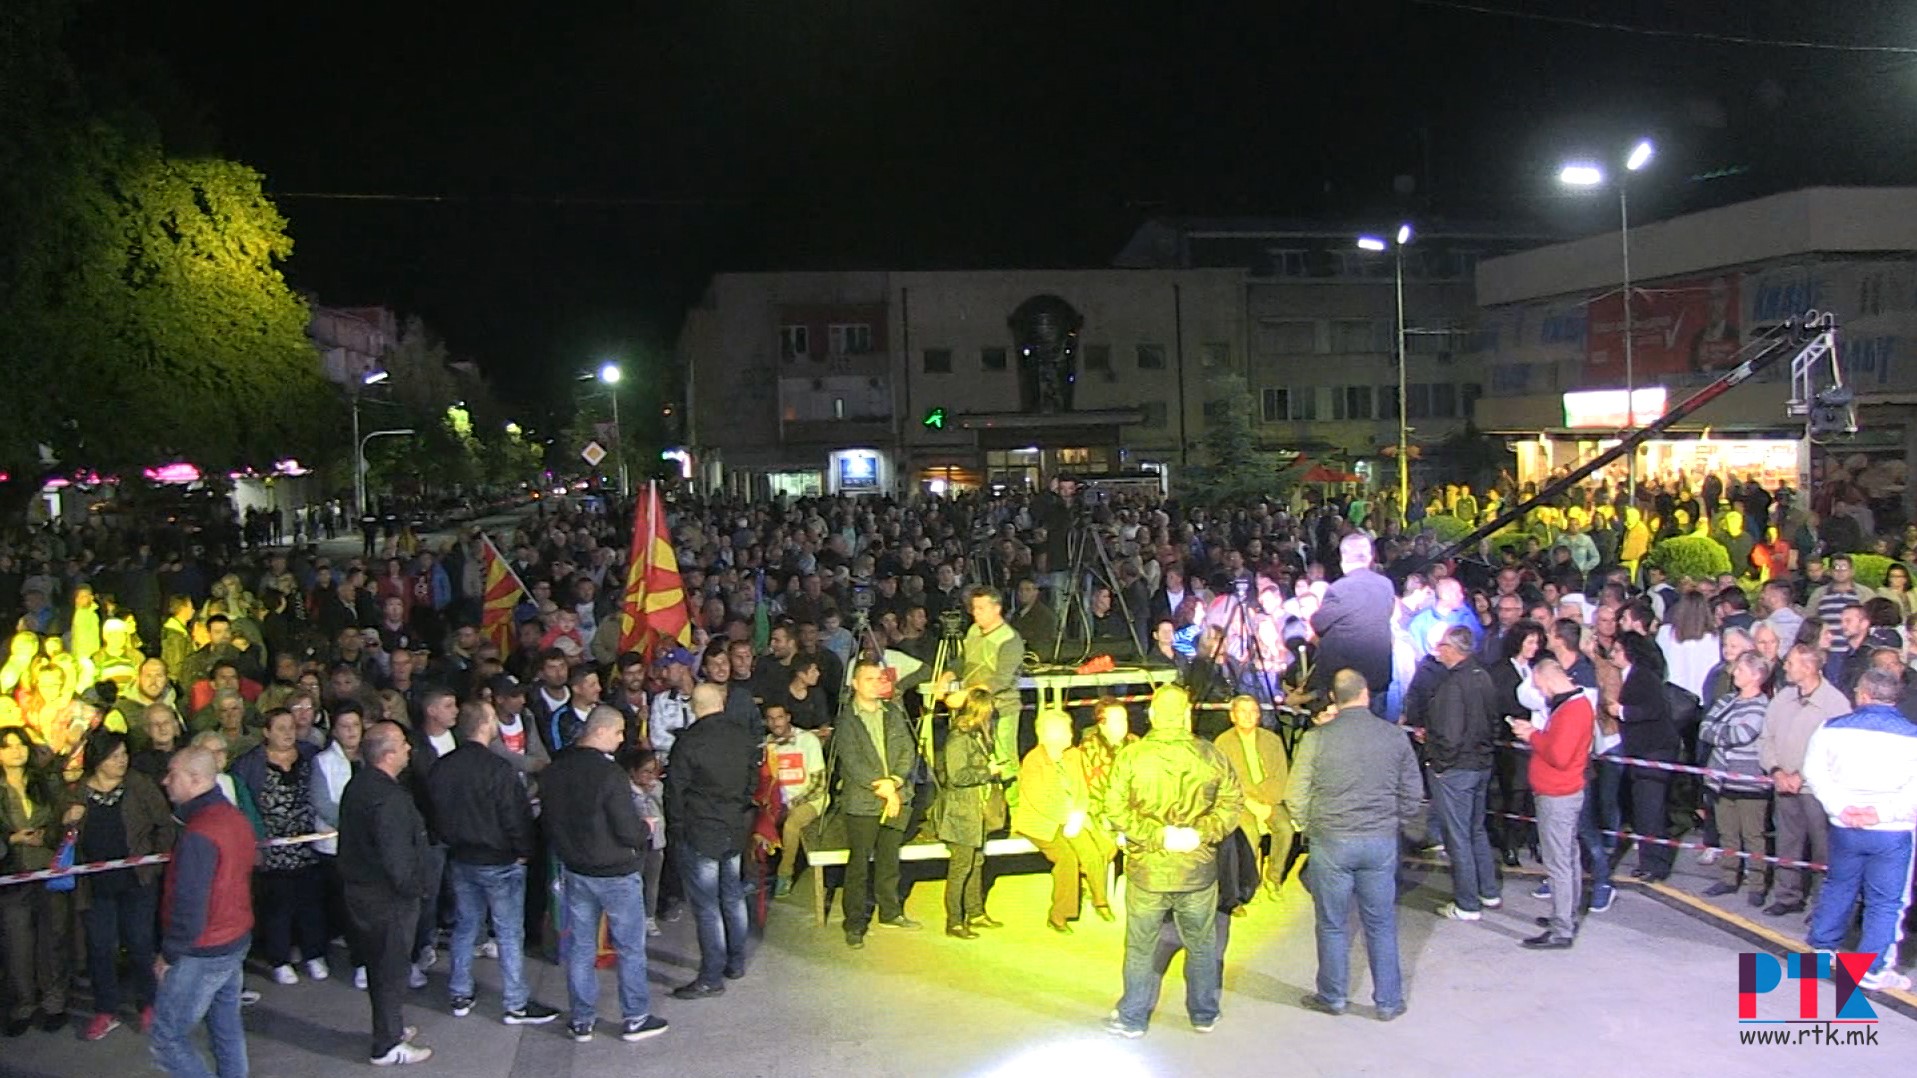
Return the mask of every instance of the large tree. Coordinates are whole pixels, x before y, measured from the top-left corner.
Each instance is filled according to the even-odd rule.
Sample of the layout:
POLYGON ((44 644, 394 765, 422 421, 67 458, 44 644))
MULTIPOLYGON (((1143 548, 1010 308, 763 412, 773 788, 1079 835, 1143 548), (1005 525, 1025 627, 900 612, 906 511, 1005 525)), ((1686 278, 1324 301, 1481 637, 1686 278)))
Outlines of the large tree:
POLYGON ((270 465, 278 457, 317 458, 338 435, 341 401, 322 376, 306 332, 308 310, 279 272, 292 247, 285 221, 263 193, 261 175, 242 164, 214 157, 170 156, 155 124, 137 112, 93 107, 59 47, 71 6, 52 0, 12 0, 0 6, 0 157, 6 160, 0 193, 0 363, 11 383, 0 397, 0 468, 29 493, 50 470, 125 471, 179 457, 212 469, 270 465))

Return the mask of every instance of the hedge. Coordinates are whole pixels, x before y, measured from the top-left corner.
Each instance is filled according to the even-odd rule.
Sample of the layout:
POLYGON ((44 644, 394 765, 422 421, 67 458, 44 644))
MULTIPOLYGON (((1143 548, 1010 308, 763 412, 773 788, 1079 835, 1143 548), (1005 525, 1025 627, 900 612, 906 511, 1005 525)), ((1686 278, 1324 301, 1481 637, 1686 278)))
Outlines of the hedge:
POLYGON ((1733 571, 1729 552, 1723 544, 1712 538, 1690 535, 1671 538, 1656 543, 1647 556, 1647 564, 1660 568, 1672 579, 1686 576, 1696 579, 1713 578, 1733 571))
POLYGON ((1872 553, 1856 553, 1849 555, 1855 572, 1855 582, 1868 588, 1875 589, 1883 587, 1888 568, 1894 562, 1892 558, 1872 553))

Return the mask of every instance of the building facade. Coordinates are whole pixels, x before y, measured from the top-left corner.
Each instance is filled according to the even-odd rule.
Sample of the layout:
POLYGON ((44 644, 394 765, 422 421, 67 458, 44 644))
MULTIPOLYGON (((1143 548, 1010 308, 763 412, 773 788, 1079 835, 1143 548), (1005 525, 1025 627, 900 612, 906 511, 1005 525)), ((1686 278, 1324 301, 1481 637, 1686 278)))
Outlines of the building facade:
MULTIPOLYGON (((1621 428, 1647 423, 1741 361, 1754 335, 1811 309, 1835 313, 1839 329, 1839 370, 1857 395, 1861 429, 1855 437, 1821 443, 1853 477, 1884 459, 1906 460, 1917 451, 1917 361, 1917 188, 1875 189, 1816 188, 1796 191, 1631 228, 1631 371, 1625 372, 1621 237, 1615 232, 1484 261, 1477 270, 1477 293, 1484 310, 1474 344, 1487 381, 1478 409, 1480 428, 1511 439, 1520 481, 1539 480, 1583 462, 1614 443, 1621 428)), ((1713 473, 1801 484, 1824 474, 1801 419, 1786 416, 1789 370, 1782 363, 1726 394, 1638 451, 1637 475, 1667 481, 1713 473)))

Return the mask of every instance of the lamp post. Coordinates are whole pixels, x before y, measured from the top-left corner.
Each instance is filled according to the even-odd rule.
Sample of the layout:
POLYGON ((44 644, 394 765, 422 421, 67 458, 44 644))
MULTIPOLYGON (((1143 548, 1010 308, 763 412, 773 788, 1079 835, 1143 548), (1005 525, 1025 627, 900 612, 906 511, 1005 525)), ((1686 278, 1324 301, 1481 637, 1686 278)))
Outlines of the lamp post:
MULTIPOLYGON (((1615 182, 1619 202, 1622 267, 1623 345, 1627 399, 1627 425, 1635 427, 1635 385, 1633 355, 1633 322, 1631 284, 1628 203, 1628 176, 1646 167, 1655 154, 1655 147, 1649 139, 1641 139, 1633 145, 1615 182)), ((1606 177, 1602 166, 1587 162, 1573 162, 1565 164, 1559 174, 1560 182, 1572 188, 1591 189, 1604 185, 1606 177)), ((1637 451, 1627 456, 1627 498, 1635 502, 1637 451)))
POLYGON ((361 500, 360 515, 363 520, 366 514, 364 483, 363 481, 365 448, 372 440, 382 437, 410 436, 417 432, 412 428, 396 428, 370 432, 356 440, 356 458, 361 474, 360 496, 361 500))
POLYGON ((365 373, 359 378, 350 395, 352 422, 352 435, 355 447, 354 462, 354 492, 356 517, 365 517, 367 506, 365 480, 364 441, 361 437, 359 408, 361 393, 365 387, 378 384, 390 378, 390 371, 382 369, 365 373))
MULTIPOLYGON (((1407 406, 1406 333, 1404 294, 1404 249, 1413 238, 1413 228, 1404 222, 1395 233, 1395 270, 1394 274, 1396 319, 1397 403, 1398 435, 1397 440, 1398 506, 1401 527, 1408 523, 1409 477, 1407 406)), ((1384 238, 1366 235, 1358 238, 1357 246, 1365 251, 1382 252, 1388 248, 1384 238)))
POLYGON ((622 378, 621 368, 615 363, 608 362, 600 366, 597 379, 607 386, 611 403, 614 443, 614 451, 617 456, 620 495, 623 499, 630 494, 626 459, 623 442, 623 431, 619 417, 617 388, 622 378))

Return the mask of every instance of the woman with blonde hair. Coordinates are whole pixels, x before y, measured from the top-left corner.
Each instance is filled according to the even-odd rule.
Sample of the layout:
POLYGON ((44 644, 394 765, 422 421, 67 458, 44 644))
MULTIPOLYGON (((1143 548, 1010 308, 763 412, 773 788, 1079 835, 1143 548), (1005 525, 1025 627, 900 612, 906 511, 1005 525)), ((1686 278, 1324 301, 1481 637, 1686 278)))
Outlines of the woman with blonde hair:
POLYGON ((962 939, 977 939, 976 927, 997 927, 999 923, 986 916, 983 898, 983 846, 993 821, 987 821, 987 803, 998 774, 991 757, 990 732, 995 710, 991 691, 982 687, 969 690, 953 713, 941 758, 936 835, 948 848, 948 872, 945 891, 946 935, 962 939))

